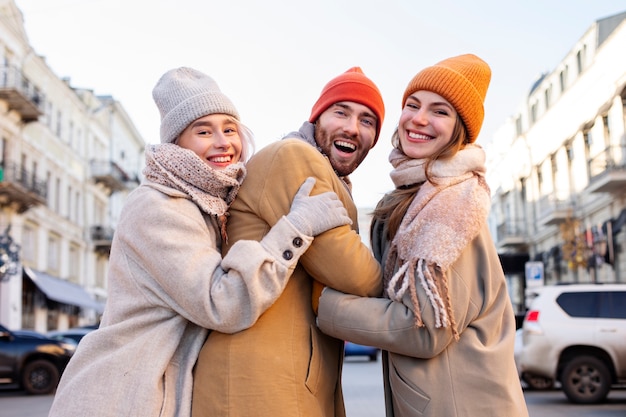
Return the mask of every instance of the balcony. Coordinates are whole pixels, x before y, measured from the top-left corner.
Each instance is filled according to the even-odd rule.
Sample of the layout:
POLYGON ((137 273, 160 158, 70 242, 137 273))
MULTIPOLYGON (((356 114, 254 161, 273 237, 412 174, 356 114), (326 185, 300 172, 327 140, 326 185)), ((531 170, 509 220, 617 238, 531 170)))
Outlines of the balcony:
POLYGON ((622 194, 626 188, 626 145, 614 145, 607 148, 602 152, 588 161, 588 165, 590 178, 587 190, 592 193, 601 193, 622 194))
POLYGON ((497 246, 502 249, 507 248, 519 248, 527 246, 527 235, 525 226, 523 220, 506 220, 497 226, 497 246))
POLYGON ((105 255, 109 255, 112 243, 114 232, 113 228, 101 225, 95 225, 90 228, 90 233, 95 252, 105 255))
POLYGON ((0 166, 0 207, 14 207, 18 213, 22 213, 35 205, 46 204, 47 200, 47 181, 37 181, 35 175, 11 162, 6 162, 0 166))
POLYGON ((545 226, 559 224, 565 221, 572 216, 573 206, 571 200, 561 200, 552 195, 548 195, 540 198, 538 203, 539 207, 538 223, 545 226))
POLYGON ((90 164, 91 175, 95 182, 103 185, 113 192, 124 190, 126 187, 127 182, 133 181, 129 177, 115 162, 107 160, 92 160, 90 164))
POLYGON ((39 116, 43 114, 44 95, 26 78, 18 68, 11 66, 6 67, 0 67, 0 99, 4 100, 8 103, 9 109, 17 112, 20 116, 23 122, 29 122, 37 120, 39 116))

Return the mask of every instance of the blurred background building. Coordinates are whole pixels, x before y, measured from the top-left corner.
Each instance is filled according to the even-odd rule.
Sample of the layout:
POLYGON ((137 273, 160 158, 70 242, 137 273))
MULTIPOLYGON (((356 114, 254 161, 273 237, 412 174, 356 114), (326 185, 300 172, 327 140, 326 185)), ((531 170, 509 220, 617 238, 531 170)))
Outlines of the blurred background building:
POLYGON ((107 264, 113 233, 124 199, 130 190, 138 186, 144 157, 145 143, 120 103, 110 96, 97 96, 90 89, 72 87, 70 79, 61 79, 52 72, 45 60, 32 49, 24 29, 22 14, 13 1, 0 1, 0 322, 11 329, 30 328, 43 332, 53 329, 96 323, 102 311, 107 292, 107 264))
POLYGON ((534 83, 514 114, 503 124, 485 147, 488 155, 487 179, 492 191, 492 206, 490 224, 509 283, 512 298, 519 314, 525 310, 525 293, 528 286, 547 284, 583 282, 626 282, 626 166, 626 11, 594 22, 552 71, 544 74, 534 83))

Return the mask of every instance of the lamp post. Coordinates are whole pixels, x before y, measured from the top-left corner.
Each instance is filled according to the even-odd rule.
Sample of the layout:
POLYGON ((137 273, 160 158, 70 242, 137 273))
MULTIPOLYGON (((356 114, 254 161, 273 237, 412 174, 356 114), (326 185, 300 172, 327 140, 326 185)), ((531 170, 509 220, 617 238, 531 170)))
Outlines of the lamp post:
POLYGON ((9 234, 11 225, 9 225, 0 237, 0 282, 8 281, 11 277, 17 273, 19 269, 19 254, 20 246, 14 242, 12 237, 9 234))

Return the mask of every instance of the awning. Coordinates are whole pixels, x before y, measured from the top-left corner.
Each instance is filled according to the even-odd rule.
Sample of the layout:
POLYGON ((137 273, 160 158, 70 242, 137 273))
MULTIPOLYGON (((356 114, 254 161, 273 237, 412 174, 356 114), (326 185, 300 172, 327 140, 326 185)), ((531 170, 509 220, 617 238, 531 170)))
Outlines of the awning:
POLYGON ((80 286, 52 276, 42 272, 33 270, 24 266, 24 274, 44 293, 47 298, 60 303, 76 306, 83 308, 96 310, 99 314, 105 309, 103 304, 96 301, 80 286))
POLYGON ((524 274, 525 272, 525 263, 529 261, 529 253, 502 253, 498 255, 505 275, 524 274))

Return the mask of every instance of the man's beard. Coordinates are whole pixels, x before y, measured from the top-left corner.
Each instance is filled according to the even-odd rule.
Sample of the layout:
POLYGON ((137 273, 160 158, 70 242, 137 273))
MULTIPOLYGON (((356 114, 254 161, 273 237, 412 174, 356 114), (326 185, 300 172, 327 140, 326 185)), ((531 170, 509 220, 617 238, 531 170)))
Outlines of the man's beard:
POLYGON ((317 123, 315 125, 315 132, 314 136, 317 144, 322 153, 328 158, 337 175, 341 177, 351 175, 364 159, 368 152, 359 151, 358 148, 355 152, 357 155, 356 159, 349 163, 344 163, 334 160, 332 154, 332 150, 334 147, 334 141, 339 138, 343 138, 351 140, 354 138, 338 135, 333 137, 317 123))

